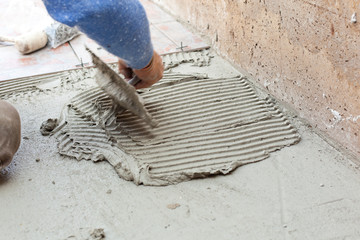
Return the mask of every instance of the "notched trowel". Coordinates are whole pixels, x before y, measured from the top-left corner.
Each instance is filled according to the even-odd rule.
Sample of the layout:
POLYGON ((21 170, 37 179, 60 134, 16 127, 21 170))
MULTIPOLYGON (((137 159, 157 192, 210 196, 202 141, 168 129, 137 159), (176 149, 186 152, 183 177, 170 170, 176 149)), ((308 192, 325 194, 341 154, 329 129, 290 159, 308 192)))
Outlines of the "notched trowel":
POLYGON ((93 62, 97 68, 95 79, 97 83, 107 94, 113 98, 115 104, 119 105, 124 108, 130 111, 134 114, 143 119, 148 124, 152 127, 155 127, 159 124, 152 117, 145 107, 141 98, 137 93, 133 86, 140 80, 136 76, 128 82, 127 82, 104 62, 97 56, 86 46, 86 50, 91 54, 93 62))

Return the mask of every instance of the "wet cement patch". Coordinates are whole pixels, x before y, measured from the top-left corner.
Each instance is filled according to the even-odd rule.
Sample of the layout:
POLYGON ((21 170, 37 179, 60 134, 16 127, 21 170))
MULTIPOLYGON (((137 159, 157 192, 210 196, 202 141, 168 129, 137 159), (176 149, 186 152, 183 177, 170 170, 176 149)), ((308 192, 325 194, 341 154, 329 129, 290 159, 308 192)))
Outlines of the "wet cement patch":
POLYGON ((121 177, 139 184, 150 185, 166 185, 201 177, 218 174, 227 174, 239 166, 259 161, 268 157, 271 152, 296 143, 301 139, 294 128, 271 100, 260 98, 245 78, 241 77, 214 79, 202 78, 195 76, 178 74, 171 74, 164 77, 164 81, 141 93, 146 107, 150 113, 159 123, 158 127, 151 128, 135 115, 127 111, 116 111, 111 99, 98 87, 92 88, 78 95, 72 99, 62 113, 62 122, 57 130, 56 136, 59 141, 59 150, 61 154, 79 159, 98 161, 107 160, 121 177))
MULTIPOLYGON (((108 161, 120 176, 137 184, 152 185, 166 185, 201 177, 218 174, 227 174, 242 165, 262 160, 268 157, 270 152, 298 142, 300 138, 296 131, 270 98, 261 97, 244 76, 208 78, 206 74, 183 74, 172 72, 171 68, 184 63, 190 63, 189 67, 200 72, 200 66, 209 66, 211 57, 207 51, 194 53, 180 53, 163 56, 165 66, 169 69, 162 80, 151 88, 140 92, 146 107, 155 120, 159 121, 159 126, 152 129, 130 112, 116 109, 111 100, 94 82, 94 69, 81 69, 44 76, 39 79, 35 77, 2 83, 0 94, 15 102, 25 98, 32 99, 37 96, 62 94, 70 99, 64 106, 59 119, 59 127, 55 129, 55 136, 58 141, 59 153, 79 160, 108 161)), ((117 65, 111 65, 115 70, 117 65)))

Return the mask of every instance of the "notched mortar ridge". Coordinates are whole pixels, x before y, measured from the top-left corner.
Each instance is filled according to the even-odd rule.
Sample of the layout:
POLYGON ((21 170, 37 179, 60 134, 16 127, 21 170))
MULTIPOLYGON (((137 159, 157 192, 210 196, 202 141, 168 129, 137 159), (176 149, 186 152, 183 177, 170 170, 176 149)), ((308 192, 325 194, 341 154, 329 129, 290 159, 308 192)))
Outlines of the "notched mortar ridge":
MULTIPOLYGON (((81 97, 75 97, 69 106, 77 115, 71 117, 76 117, 81 123, 83 129, 74 130, 77 126, 73 124, 68 125, 67 131, 63 131, 64 135, 60 141, 67 141, 65 145, 59 147, 73 149, 67 155, 78 158, 91 156, 79 154, 82 150, 91 147, 97 147, 99 159, 109 161, 119 175, 125 179, 133 181, 137 184, 156 185, 164 185, 171 184, 197 177, 203 177, 214 174, 227 174, 240 165, 265 159, 271 151, 275 151, 287 145, 294 144, 299 139, 290 124, 274 104, 263 99, 258 100, 259 104, 269 112, 261 118, 249 121, 238 122, 229 127, 215 128, 212 132, 208 130, 192 133, 186 136, 180 135, 171 137, 158 135, 159 139, 155 141, 156 137, 144 142, 138 142, 132 137, 130 129, 127 130, 121 117, 132 117, 128 114, 119 114, 115 117, 114 111, 110 111, 111 105, 108 99, 101 94, 93 93, 97 100, 81 102, 81 97), (231 145, 227 144, 228 137, 225 133, 237 129, 239 135, 244 134, 249 126, 259 124, 254 136, 249 139, 255 142, 252 148, 246 149, 252 141, 243 142, 243 147, 238 146, 235 152, 246 154, 241 157, 225 149, 221 150, 215 150, 218 146, 226 147, 231 145), (91 127, 104 129, 96 134, 100 136, 113 136, 113 138, 101 138, 103 142, 84 145, 87 136, 78 136, 89 130, 91 127), (268 146, 261 143, 265 138, 260 137, 264 127, 270 138, 267 141, 268 146), (215 153, 224 155, 224 159, 212 159, 205 157, 215 153), (266 121, 270 122, 267 126, 278 126, 272 130, 278 133, 274 135, 266 129, 266 121), (120 157, 107 152, 121 149, 120 157), (184 148, 188 151, 195 151, 187 154, 181 153, 184 148), (209 134, 214 134, 214 140, 208 139, 209 134), (72 142, 76 138, 84 140, 80 142, 72 142), (91 112, 91 116, 84 114, 87 110, 91 112), (190 163, 191 159, 195 159, 195 163, 190 163), (77 145, 69 148, 69 144, 77 145), (204 164, 212 162, 212 166, 204 164), (205 142, 200 139, 206 137, 205 142), (89 124, 89 128, 83 127, 89 124), (122 133, 128 136, 118 135, 122 133)), ((177 79, 175 84, 165 84, 161 88, 169 88, 182 82, 177 79)), ((158 94, 151 91, 143 91, 146 100, 147 95, 158 94)), ((246 81, 240 80, 242 86, 246 86, 246 81)), ((204 82, 206 89, 206 82, 211 85, 212 79, 204 82)), ((189 78, 183 82, 198 81, 195 79, 189 80, 189 78)), ((82 95, 89 95, 85 91, 82 95)), ((135 131, 139 126, 135 124, 135 131)), ((182 101, 181 96, 178 101, 182 101)))

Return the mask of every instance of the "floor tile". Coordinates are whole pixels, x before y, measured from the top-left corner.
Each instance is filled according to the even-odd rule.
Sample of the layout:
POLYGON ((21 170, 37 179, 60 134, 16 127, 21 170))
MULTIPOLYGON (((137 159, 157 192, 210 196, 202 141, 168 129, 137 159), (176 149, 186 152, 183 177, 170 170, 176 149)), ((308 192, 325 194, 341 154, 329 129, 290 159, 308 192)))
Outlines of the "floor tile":
POLYGON ((150 24, 164 23, 167 22, 171 21, 175 21, 175 19, 170 15, 163 11, 162 9, 152 2, 148 0, 141 0, 140 2, 142 3, 146 11, 150 24))
POLYGON ((24 55, 20 54, 14 46, 0 47, 0 81, 3 80, 35 75, 61 71, 74 68, 80 63, 73 52, 68 43, 67 43, 55 49, 51 49, 48 47, 45 48, 28 55, 24 55))
POLYGON ((0 3, 1 14, 0 15, 0 36, 7 36, 12 37, 20 35, 32 30, 43 29, 54 21, 51 18, 48 14, 41 0, 29 0, 25 1, 21 0, 1 0, 0 3))
MULTIPOLYGON (((85 44, 106 62, 116 62, 118 58, 103 49, 95 42, 84 35, 80 36, 72 40, 69 45, 68 43, 55 49, 45 48, 28 55, 22 55, 12 46, 6 46, 0 45, 0 80, 2 80, 34 75, 54 72, 76 68, 78 67, 91 65, 90 57, 84 46, 85 44)), ((159 54, 162 54, 184 50, 208 47, 201 39, 186 29, 172 17, 151 1, 147 0, 140 0, 144 6, 148 16, 150 24, 151 36, 154 48, 159 54)), ((15 37, 35 28, 38 29, 43 29, 51 24, 52 20, 48 14, 41 0, 31 0, 27 1, 19 0, 1 0, 0 5, 2 12, 0 16, 0 36, 15 37)))
POLYGON ((160 54, 162 54, 174 52, 178 51, 176 43, 168 38, 165 34, 155 27, 156 26, 151 25, 150 27, 152 42, 155 50, 160 54))
POLYGON ((85 48, 85 45, 91 49, 96 55, 100 57, 103 61, 108 63, 112 62, 116 62, 118 58, 105 50, 99 45, 94 41, 86 36, 86 35, 82 34, 76 38, 71 41, 70 44, 73 49, 75 52, 80 62, 81 62, 86 66, 90 66, 92 65, 91 61, 91 57, 85 48))
MULTIPOLYGON (((47 47, 27 55, 20 54, 14 46, 8 46, 0 45, 0 80, 10 79, 15 78, 34 75, 54 72, 74 68, 79 62, 68 43, 55 49, 47 47)), ((41 0, 31 0, 27 1, 19 0, 2 0, 0 3, 0 8, 2 12, 0 15, 0 36, 11 37, 15 37, 33 30, 44 29, 52 23, 53 21, 47 13, 45 8, 41 0)))
POLYGON ((203 42, 201 38, 192 33, 183 26, 178 22, 168 22, 166 23, 154 24, 154 26, 172 41, 175 42, 179 49, 180 50, 186 50, 202 48, 208 47, 209 45, 204 42, 203 42), (183 49, 180 49, 181 46, 183 46, 183 49))

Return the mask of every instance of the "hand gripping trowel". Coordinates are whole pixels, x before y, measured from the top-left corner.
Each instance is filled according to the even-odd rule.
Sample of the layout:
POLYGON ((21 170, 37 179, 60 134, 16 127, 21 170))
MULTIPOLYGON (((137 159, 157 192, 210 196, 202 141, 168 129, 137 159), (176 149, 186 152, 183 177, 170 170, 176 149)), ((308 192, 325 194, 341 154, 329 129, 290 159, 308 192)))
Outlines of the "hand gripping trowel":
POLYGON ((133 86, 141 80, 136 76, 128 82, 127 82, 119 75, 97 56, 86 46, 86 50, 91 54, 93 62, 97 68, 97 71, 95 75, 95 79, 97 83, 114 101, 114 103, 130 111, 134 114, 143 119, 148 124, 152 127, 156 127, 158 124, 152 117, 146 109, 141 98, 137 93, 133 86))

